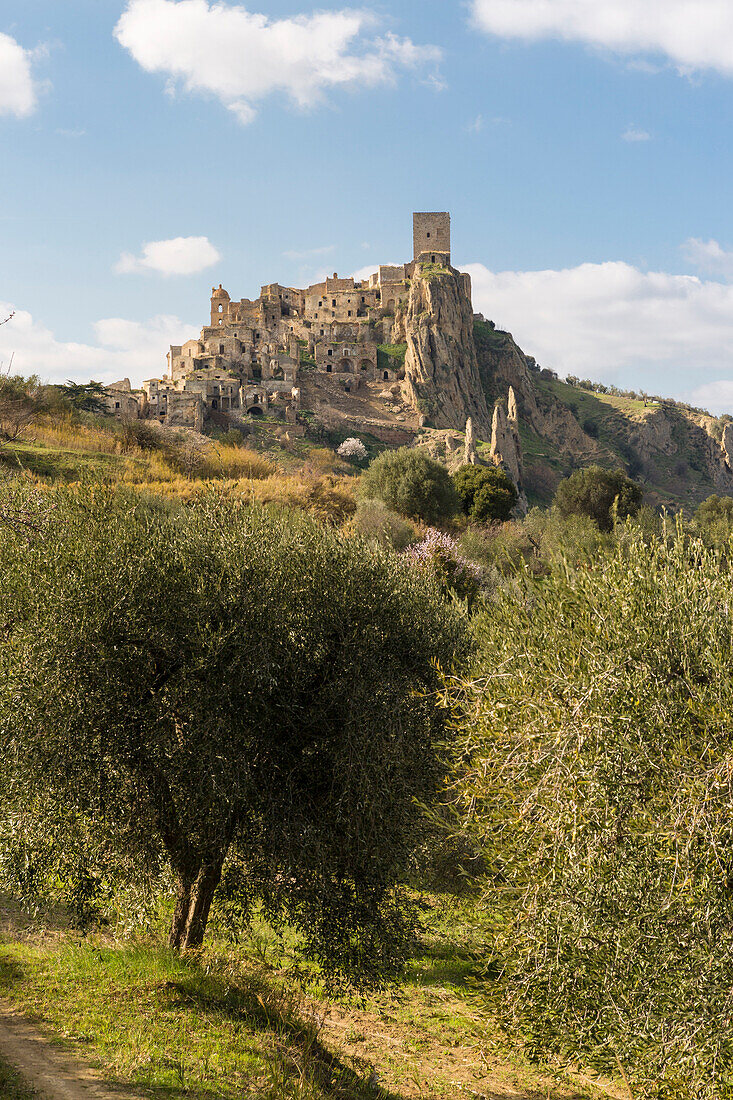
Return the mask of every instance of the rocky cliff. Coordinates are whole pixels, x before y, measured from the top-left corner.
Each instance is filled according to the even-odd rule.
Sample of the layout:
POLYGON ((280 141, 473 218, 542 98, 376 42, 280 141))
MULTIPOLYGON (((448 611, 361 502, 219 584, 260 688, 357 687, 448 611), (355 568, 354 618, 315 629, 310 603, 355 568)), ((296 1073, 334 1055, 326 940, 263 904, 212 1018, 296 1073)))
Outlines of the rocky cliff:
MULTIPOLYGON (((490 405, 504 398, 510 386, 516 395, 517 418, 523 446, 521 477, 531 503, 549 503, 560 480, 577 468, 594 463, 621 468, 644 486, 648 503, 673 508, 693 506, 713 493, 733 495, 733 425, 670 400, 646 401, 634 394, 599 393, 564 383, 551 371, 543 370, 519 348, 510 335, 479 316, 474 326, 480 379, 490 405)), ((503 418, 500 414, 498 427, 502 436, 503 418)))
POLYGON ((396 324, 402 329, 406 345, 404 397, 417 409, 431 426, 440 429, 464 429, 467 420, 471 418, 477 437, 488 441, 491 434, 491 420, 479 372, 473 328, 474 319, 466 277, 451 268, 424 265, 413 277, 407 310, 396 324))

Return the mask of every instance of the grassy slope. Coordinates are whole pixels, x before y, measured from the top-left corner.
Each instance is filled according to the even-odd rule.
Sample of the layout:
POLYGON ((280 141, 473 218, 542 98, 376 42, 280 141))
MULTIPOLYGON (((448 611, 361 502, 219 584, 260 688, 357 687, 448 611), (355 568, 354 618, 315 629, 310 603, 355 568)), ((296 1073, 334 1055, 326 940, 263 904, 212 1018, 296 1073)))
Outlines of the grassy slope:
POLYGON ((296 1100, 353 1100, 363 1097, 457 1100, 466 1096, 532 1100, 588 1100, 608 1093, 560 1073, 543 1072, 511 1054, 486 1012, 482 973, 477 964, 488 952, 474 906, 429 898, 428 925, 420 952, 410 965, 400 990, 356 1000, 330 1000, 287 945, 264 926, 256 926, 250 939, 235 950, 221 944, 188 959, 173 956, 152 938, 118 944, 98 936, 85 938, 66 932, 19 931, 17 916, 7 904, 0 946, 0 994, 35 1019, 47 1033, 80 1058, 97 1064, 111 1081, 135 1086, 151 1097, 182 1100, 183 1096, 200 1100, 296 1100))

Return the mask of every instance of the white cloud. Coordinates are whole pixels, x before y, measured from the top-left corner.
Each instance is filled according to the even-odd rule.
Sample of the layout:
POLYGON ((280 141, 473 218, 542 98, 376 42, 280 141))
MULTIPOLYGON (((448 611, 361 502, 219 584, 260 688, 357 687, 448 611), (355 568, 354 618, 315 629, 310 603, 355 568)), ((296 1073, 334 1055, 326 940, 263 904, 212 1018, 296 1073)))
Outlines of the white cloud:
POLYGON ((631 124, 622 135, 622 139, 629 143, 643 143, 651 140, 651 134, 647 131, 631 124))
POLYGON ((435 46, 421 46, 392 34, 368 38, 364 32, 375 25, 375 17, 363 10, 320 11, 280 20, 221 2, 205 0, 130 0, 115 29, 115 36, 146 72, 166 74, 173 89, 180 84, 186 91, 213 94, 245 124, 253 120, 256 102, 273 93, 283 93, 300 107, 313 106, 332 88, 358 88, 393 82, 399 70, 438 64, 443 52, 435 46))
POLYGON ((482 114, 478 114, 471 122, 467 123, 464 127, 465 132, 472 134, 479 134, 484 129, 485 121, 482 114))
POLYGON ((146 243, 143 247, 141 255, 137 257, 125 252, 115 266, 115 271, 123 274, 152 271, 166 276, 195 274, 212 266, 221 260, 221 255, 206 237, 180 237, 167 240, 146 243))
POLYGON ((8 35, 0 33, 0 115, 6 114, 24 118, 32 114, 36 107, 38 90, 34 78, 32 68, 34 53, 21 47, 17 41, 8 35))
POLYGON ((472 0, 473 21, 483 30, 501 37, 522 39, 527 41, 551 38, 577 42, 608 49, 623 55, 655 54, 663 56, 683 71, 713 69, 727 76, 733 75, 733 5, 725 0, 567 0, 472 0))
POLYGON ((728 279, 733 278, 733 252, 724 250, 718 242, 714 240, 705 241, 695 238, 690 238, 682 247, 683 255, 697 270, 707 274, 721 275, 728 279))
POLYGON ((623 385, 620 377, 636 379, 635 387, 672 396, 695 391, 716 381, 714 377, 733 373, 733 285, 682 275, 642 271, 624 262, 588 263, 566 270, 493 273, 481 264, 470 264, 463 268, 472 274, 474 308, 513 333, 521 347, 546 367, 565 373, 623 385))
MULTIPOLYGON (((93 326, 95 343, 66 342, 57 339, 54 333, 26 311, 18 310, 11 322, 0 328, 0 364, 7 366, 13 356, 13 373, 36 374, 48 382, 64 382, 68 377, 78 382, 93 379, 109 383, 129 376, 135 385, 147 377, 160 377, 166 368, 165 357, 171 343, 180 344, 197 336, 200 330, 172 316, 159 315, 143 323, 116 318, 100 320, 93 326)), ((4 317, 12 311, 12 304, 0 302, 0 314, 4 317)))

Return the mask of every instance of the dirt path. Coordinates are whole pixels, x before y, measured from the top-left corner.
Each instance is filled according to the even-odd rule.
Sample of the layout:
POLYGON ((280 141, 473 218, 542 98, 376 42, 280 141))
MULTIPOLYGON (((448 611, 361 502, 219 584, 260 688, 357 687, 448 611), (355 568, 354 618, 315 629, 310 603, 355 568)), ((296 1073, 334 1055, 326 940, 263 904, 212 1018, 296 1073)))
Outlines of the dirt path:
POLYGON ((112 1088, 104 1083, 99 1075, 89 1067, 77 1062, 57 1049, 20 1015, 0 1001, 0 1056, 21 1074, 25 1081, 39 1093, 39 1100, 141 1100, 140 1095, 112 1088))

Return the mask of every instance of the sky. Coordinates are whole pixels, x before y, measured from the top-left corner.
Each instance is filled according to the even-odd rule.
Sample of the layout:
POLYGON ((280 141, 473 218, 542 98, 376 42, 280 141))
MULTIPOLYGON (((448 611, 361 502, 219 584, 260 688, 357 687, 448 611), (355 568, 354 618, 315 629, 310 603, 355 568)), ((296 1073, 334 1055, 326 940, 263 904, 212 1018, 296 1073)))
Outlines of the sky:
POLYGON ((512 332, 524 350, 555 371, 687 400, 716 412, 733 412, 733 4, 728 0, 367 0, 354 5, 311 7, 304 0, 75 0, 0 0, 0 320, 16 313, 0 330, 0 364, 51 381, 130 378, 134 383, 163 373, 168 345, 193 337, 208 319, 211 286, 222 283, 234 298, 255 297, 264 283, 305 286, 329 273, 350 274, 410 259, 413 210, 451 211, 454 264, 473 276, 474 308, 512 332))

